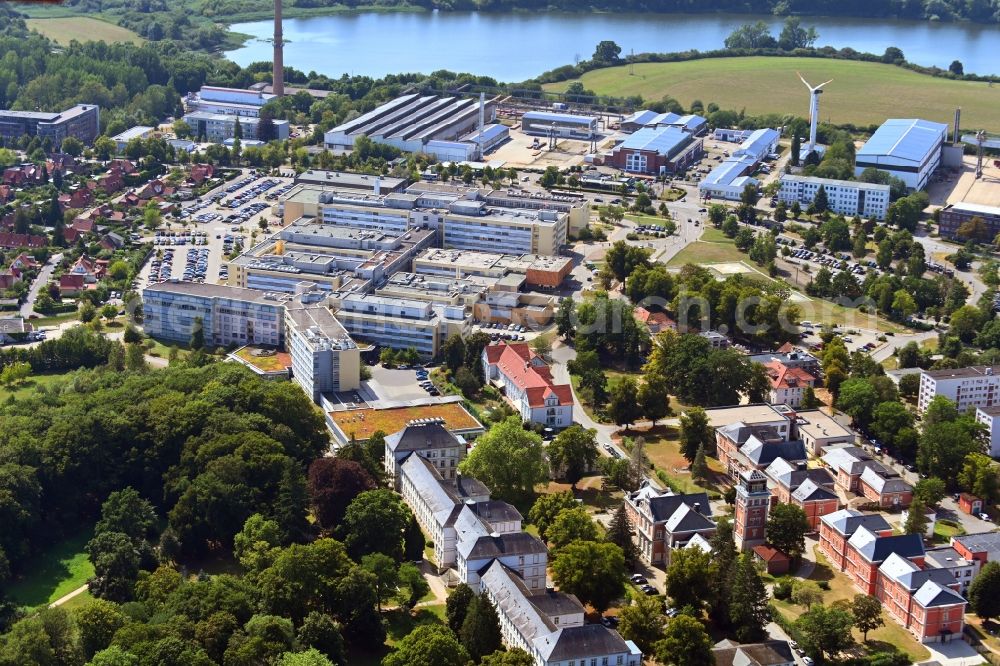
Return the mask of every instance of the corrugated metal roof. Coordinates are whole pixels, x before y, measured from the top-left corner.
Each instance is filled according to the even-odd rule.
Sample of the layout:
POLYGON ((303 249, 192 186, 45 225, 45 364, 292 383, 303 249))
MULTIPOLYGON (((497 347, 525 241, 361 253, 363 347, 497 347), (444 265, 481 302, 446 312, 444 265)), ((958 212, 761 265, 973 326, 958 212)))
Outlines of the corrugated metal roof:
POLYGON ((648 127, 643 127, 627 138, 621 145, 620 149, 653 151, 665 155, 669 155, 686 143, 690 141, 690 135, 676 127, 669 126, 660 128, 648 127))
POLYGON ((887 156, 920 164, 929 153, 938 147, 948 128, 946 124, 917 119, 890 119, 883 123, 879 128, 857 153, 858 158, 864 157, 887 156))
POLYGON ((522 120, 531 120, 543 122, 551 122, 573 124, 583 124, 587 125, 596 124, 597 119, 593 117, 543 111, 529 111, 523 115, 522 120))

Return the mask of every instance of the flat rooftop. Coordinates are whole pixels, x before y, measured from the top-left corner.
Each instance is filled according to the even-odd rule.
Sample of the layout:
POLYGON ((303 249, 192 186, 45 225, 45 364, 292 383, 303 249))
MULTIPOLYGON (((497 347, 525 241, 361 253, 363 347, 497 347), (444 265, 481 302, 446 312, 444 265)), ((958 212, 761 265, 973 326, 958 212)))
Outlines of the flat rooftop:
POLYGON ((710 425, 715 428, 740 422, 750 425, 757 423, 773 422, 788 418, 779 412, 773 405, 761 404, 711 408, 705 409, 710 425))
POLYGON ((925 371, 923 373, 936 380, 947 379, 958 379, 975 378, 991 376, 1000 376, 1000 366, 970 366, 965 368, 930 370, 925 371))
POLYGON ((182 294, 207 298, 226 298, 236 300, 270 302, 276 305, 282 305, 287 298, 272 293, 254 289, 236 287, 225 285, 168 280, 164 282, 156 283, 146 287, 143 292, 182 294))
POLYGON ((866 183, 859 181, 853 181, 806 176, 790 174, 784 174, 780 177, 782 181, 801 182, 810 183, 818 185, 857 188, 872 191, 882 191, 887 193, 891 190, 889 185, 873 183, 866 183))
POLYGON ((356 189, 373 189, 377 180, 384 191, 391 191, 399 189, 406 183, 406 179, 347 172, 316 170, 311 169, 295 177, 295 184, 309 184, 328 185, 356 189))
POLYGON ((285 352, 253 346, 244 346, 231 354, 262 373, 274 373, 286 371, 291 365, 291 355, 285 352))
POLYGON ((374 409, 370 407, 330 412, 329 417, 348 439, 366 440, 374 433, 380 430, 390 435, 403 429, 407 423, 416 419, 438 418, 443 420, 446 428, 451 431, 456 432, 481 430, 483 427, 459 402, 374 409))
POLYGON ((806 433, 814 439, 820 439, 836 437, 853 437, 853 432, 839 423, 833 418, 819 410, 797 411, 797 427, 800 433, 806 433))
POLYGON ((302 332, 313 347, 338 346, 342 349, 350 349, 356 346, 345 329, 326 306, 322 302, 304 303, 293 301, 286 304, 286 319, 291 321, 297 329, 302 332))

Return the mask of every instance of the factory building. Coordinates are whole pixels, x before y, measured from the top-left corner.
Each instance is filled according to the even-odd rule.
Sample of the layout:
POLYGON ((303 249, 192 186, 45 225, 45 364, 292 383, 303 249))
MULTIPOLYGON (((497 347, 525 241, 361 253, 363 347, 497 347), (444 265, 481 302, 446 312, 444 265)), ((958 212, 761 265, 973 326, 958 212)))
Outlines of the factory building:
POLYGON ((324 143, 327 148, 337 150, 352 149, 358 136, 365 135, 376 143, 393 146, 405 152, 423 152, 446 161, 464 161, 477 157, 478 144, 466 138, 473 132, 478 130, 481 120, 483 125, 494 122, 496 113, 496 101, 481 101, 470 98, 461 98, 413 93, 396 98, 359 117, 342 124, 324 133, 324 143))
POLYGON ((703 140, 692 135, 677 127, 670 126, 643 127, 630 136, 623 142, 614 148, 606 163, 619 169, 632 173, 659 175, 684 171, 704 154, 703 140))
POLYGON ((184 100, 187 111, 240 116, 247 118, 257 118, 261 107, 276 96, 272 94, 267 94, 257 90, 249 90, 205 85, 197 92, 189 93, 184 100))
MULTIPOLYGON (((246 118, 239 115, 204 111, 193 111, 182 118, 190 126, 195 137, 201 138, 214 143, 223 143, 236 137, 236 128, 239 124, 243 141, 256 141, 259 123, 255 117, 246 118)), ((276 140, 286 140, 289 136, 289 122, 285 120, 273 120, 276 140)))
POLYGON ((970 221, 974 218, 978 218, 985 224, 988 231, 987 238, 994 238, 1000 231, 1000 207, 983 205, 972 203, 958 203, 948 205, 940 210, 939 233, 943 237, 956 239, 959 227, 966 222, 970 221))
POLYGON ((90 104, 78 104, 62 112, 56 113, 33 111, 0 110, 0 137, 6 144, 17 140, 24 136, 36 136, 41 140, 50 139, 54 149, 58 150, 65 138, 72 136, 90 146, 99 134, 99 106, 90 104))
POLYGON ((812 203, 821 186, 825 190, 831 212, 846 216, 859 216, 870 219, 884 220, 890 200, 890 189, 888 185, 783 174, 780 180, 781 186, 777 196, 788 205, 797 202, 804 208, 812 203))
POLYGON ((462 143, 470 143, 478 146, 480 156, 487 154, 509 139, 509 128, 501 124, 490 124, 485 126, 481 133, 477 128, 462 138, 462 143))
POLYGON ((919 119, 889 119, 880 127, 856 154, 855 176, 860 175, 867 167, 884 171, 902 180, 909 189, 924 189, 931 175, 940 163, 942 150, 948 131, 948 125, 919 119))
POLYGON ((537 136, 587 140, 591 139, 598 133, 598 119, 594 117, 547 111, 528 111, 522 117, 522 131, 526 134, 537 136))
POLYGON ((674 127, 696 136, 704 134, 707 130, 707 120, 700 116, 692 114, 682 115, 671 112, 659 113, 649 110, 641 110, 635 112, 621 121, 620 126, 622 132, 632 133, 644 128, 674 127))
POLYGON ((747 185, 759 185, 759 181, 751 177, 762 161, 775 151, 780 135, 775 129, 759 129, 746 134, 732 135, 736 137, 744 137, 738 148, 732 152, 732 156, 714 168, 699 184, 699 191, 702 197, 707 199, 718 198, 737 201, 747 185))

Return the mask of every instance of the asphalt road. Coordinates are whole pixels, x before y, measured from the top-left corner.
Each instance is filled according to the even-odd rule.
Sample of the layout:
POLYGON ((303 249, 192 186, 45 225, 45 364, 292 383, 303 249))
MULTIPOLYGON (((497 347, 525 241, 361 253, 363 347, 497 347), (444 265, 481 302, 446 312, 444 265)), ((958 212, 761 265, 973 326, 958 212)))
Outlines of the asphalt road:
POLYGON ((25 301, 21 306, 20 311, 20 315, 25 318, 30 317, 34 312, 34 305, 42 288, 47 285, 57 264, 62 260, 63 255, 60 253, 50 257, 48 261, 44 264, 31 286, 29 293, 25 301))

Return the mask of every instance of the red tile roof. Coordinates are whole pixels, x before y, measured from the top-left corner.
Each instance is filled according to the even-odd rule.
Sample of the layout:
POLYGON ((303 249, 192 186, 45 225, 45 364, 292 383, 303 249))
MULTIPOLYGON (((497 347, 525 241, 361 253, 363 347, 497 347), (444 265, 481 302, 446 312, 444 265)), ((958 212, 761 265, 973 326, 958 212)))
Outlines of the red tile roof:
POLYGON ((547 399, 555 395, 560 406, 571 405, 573 401, 571 387, 567 384, 557 385, 553 383, 551 371, 531 349, 526 343, 511 344, 502 343, 487 346, 485 351, 489 365, 496 365, 501 373, 513 383, 524 391, 528 398, 529 407, 543 407, 547 399))
POLYGON ((765 364, 769 377, 774 388, 783 388, 811 386, 815 381, 815 377, 801 368, 786 366, 779 361, 772 361, 765 364))
POLYGON ((32 235, 28 234, 0 233, 0 247, 9 248, 16 248, 20 247, 37 248, 45 247, 47 244, 47 238, 43 236, 32 235))
POLYGON ((766 545, 758 545, 753 548, 753 550, 764 562, 779 561, 788 561, 789 557, 781 551, 766 545))

